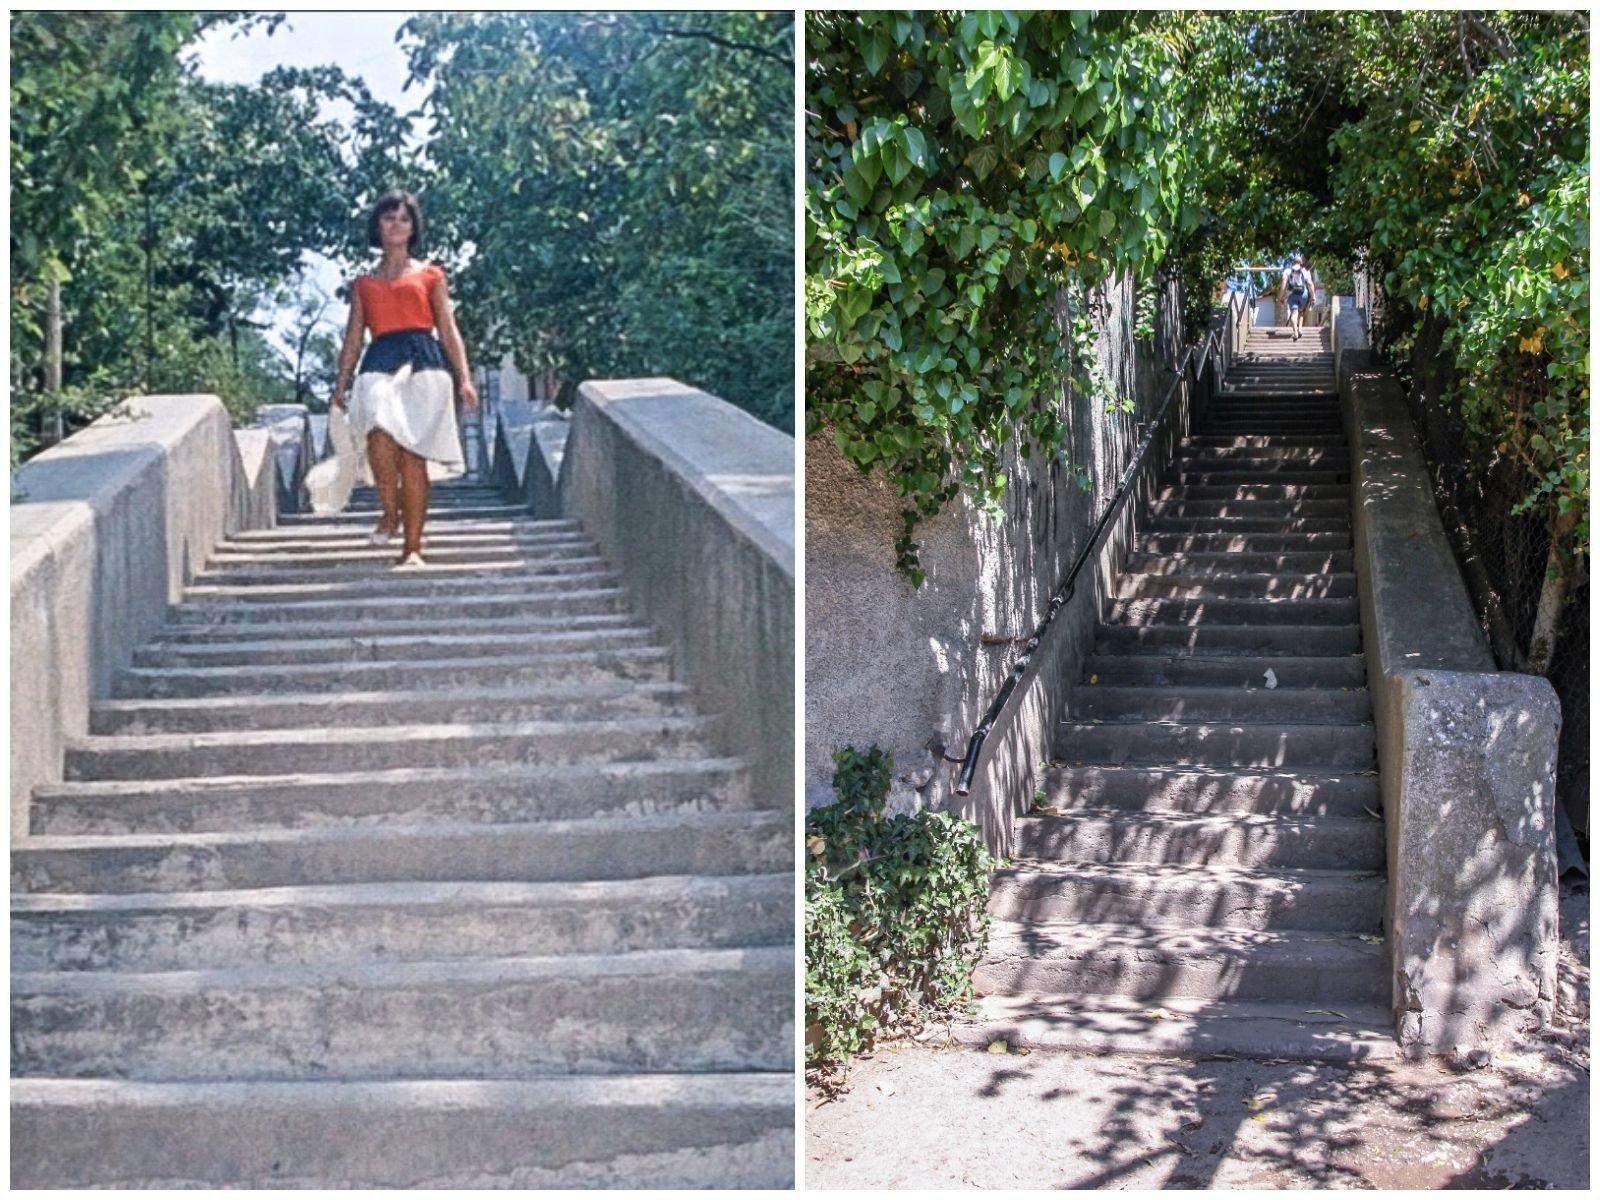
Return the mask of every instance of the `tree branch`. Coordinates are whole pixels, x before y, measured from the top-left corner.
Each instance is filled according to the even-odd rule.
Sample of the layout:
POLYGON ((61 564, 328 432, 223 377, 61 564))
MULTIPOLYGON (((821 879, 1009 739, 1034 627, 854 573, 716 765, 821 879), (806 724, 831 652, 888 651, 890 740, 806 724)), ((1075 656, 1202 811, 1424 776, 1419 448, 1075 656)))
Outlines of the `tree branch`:
POLYGON ((663 26, 644 23, 643 28, 648 32, 658 36, 705 40, 727 49, 746 52, 769 58, 787 67, 792 65, 792 58, 769 47, 730 39, 709 30, 663 26))

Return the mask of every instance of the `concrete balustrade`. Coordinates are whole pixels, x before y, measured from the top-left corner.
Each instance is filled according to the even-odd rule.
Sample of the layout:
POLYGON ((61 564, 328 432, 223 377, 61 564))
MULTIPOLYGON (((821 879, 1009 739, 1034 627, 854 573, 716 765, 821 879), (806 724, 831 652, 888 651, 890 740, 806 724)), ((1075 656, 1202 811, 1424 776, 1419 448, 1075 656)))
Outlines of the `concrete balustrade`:
POLYGON ((1502 1046, 1521 1029, 1550 1019, 1555 989, 1558 896, 1555 842, 1555 768, 1561 710, 1553 687, 1542 677, 1497 671, 1440 521, 1420 448, 1397 380, 1373 361, 1360 312, 1346 296, 1334 303, 1333 330, 1343 419, 1352 450, 1353 532, 1369 686, 1373 700, 1388 855, 1387 938, 1393 968, 1393 1010, 1401 1045, 1412 1054, 1502 1046))
POLYGON ((267 527, 275 523, 275 470, 269 434, 264 429, 236 434, 218 397, 207 395, 140 396, 21 466, 13 475, 11 515, 11 827, 13 840, 27 832, 30 797, 36 786, 61 780, 64 745, 86 732, 90 701, 107 696, 112 673, 128 663, 135 647, 151 635, 220 538, 238 529, 267 527))
POLYGON ((718 713, 722 746, 750 761, 755 785, 780 803, 792 796, 794 743, 794 441, 719 398, 667 378, 588 382, 580 388, 556 476, 562 515, 578 518, 620 573, 638 609, 667 637, 683 676, 705 711, 718 713))

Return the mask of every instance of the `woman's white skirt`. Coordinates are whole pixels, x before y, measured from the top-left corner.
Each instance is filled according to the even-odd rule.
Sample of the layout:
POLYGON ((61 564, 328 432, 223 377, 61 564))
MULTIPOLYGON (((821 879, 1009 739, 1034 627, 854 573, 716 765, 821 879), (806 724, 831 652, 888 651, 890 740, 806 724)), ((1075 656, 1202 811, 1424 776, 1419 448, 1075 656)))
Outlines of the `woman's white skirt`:
POLYGON ((367 455, 367 436, 374 430, 385 430, 401 447, 427 460, 429 480, 443 480, 463 475, 465 467, 455 411, 453 378, 437 340, 427 331, 407 330, 382 335, 369 343, 347 401, 348 412, 329 411, 329 434, 336 456, 313 467, 305 479, 314 512, 342 512, 357 481, 370 485, 375 482, 367 455))
POLYGON ((407 363, 392 374, 371 370, 358 374, 350 394, 348 416, 356 452, 356 474, 362 483, 374 482, 366 452, 366 436, 376 428, 387 432, 401 447, 427 460, 429 479, 448 479, 464 474, 465 467, 455 411, 453 379, 449 372, 432 368, 418 369, 407 363))

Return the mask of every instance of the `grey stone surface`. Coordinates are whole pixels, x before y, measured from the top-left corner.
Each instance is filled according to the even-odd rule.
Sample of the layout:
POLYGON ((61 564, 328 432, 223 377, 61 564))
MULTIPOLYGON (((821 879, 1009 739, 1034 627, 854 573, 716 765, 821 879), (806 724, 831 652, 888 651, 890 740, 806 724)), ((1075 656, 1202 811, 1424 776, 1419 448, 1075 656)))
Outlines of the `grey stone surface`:
POLYGON ((567 441, 572 428, 571 416, 552 407, 527 401, 502 401, 496 416, 495 446, 493 456, 493 477, 506 494, 518 496, 536 517, 552 517, 560 513, 560 499, 557 486, 567 441))
MULTIPOLYGON (((1065 458, 1090 478, 1087 492, 1066 466, 1022 456, 1013 444, 1003 457, 1009 483, 1000 520, 987 519, 963 498, 918 529, 927 581, 917 591, 895 570, 893 546, 900 533, 901 498, 880 475, 863 475, 843 458, 826 432, 808 440, 806 456, 806 653, 805 794, 808 807, 831 801, 832 753, 843 745, 880 745, 895 755, 892 807, 902 811, 925 807, 950 809, 979 823, 992 849, 1009 849, 1012 819, 1037 785, 1052 733, 1092 639, 1094 625, 1130 540, 1131 519, 1170 454, 1170 439, 1193 419, 1187 405, 1178 405, 1131 497, 1041 645, 1009 711, 987 740, 970 796, 955 796, 957 765, 971 733, 1049 604, 1049 600, 1107 504, 1143 433, 1135 424, 1154 417, 1166 378, 1146 350, 1135 348, 1132 287, 1125 283, 1107 289, 1099 361, 1118 395, 1135 399, 1136 413, 1108 414, 1098 398, 1074 395, 1059 400, 1069 431, 1065 458)), ((1154 357, 1161 362, 1177 357, 1168 343, 1154 357)))
POLYGON ((716 397, 667 378, 586 382, 580 389, 558 479, 562 515, 579 518, 622 577, 640 612, 665 635, 701 707, 721 718, 720 746, 750 760, 758 786, 785 800, 793 793, 794 688, 794 440, 716 397))
POLYGON ((48 1186, 700 1185, 786 1184, 791 1176, 794 832, 788 797, 754 787, 746 762, 710 748, 715 719, 697 715, 664 647, 633 614, 609 567, 572 522, 536 521, 497 496, 458 481, 431 496, 427 567, 401 570, 364 541, 376 501, 363 489, 347 515, 226 537, 90 714, 89 732, 67 738, 66 779, 35 790, 31 829, 12 848, 13 1179, 48 1186), (591 1138, 570 1125, 571 1113, 604 1133, 591 1138), (390 1142, 398 1129, 415 1141, 400 1155, 390 1142))
POLYGON ((1439 520, 1425 465, 1397 381, 1374 365, 1342 301, 1336 314, 1343 418, 1351 437, 1356 498, 1353 532, 1388 845, 1387 931, 1394 975, 1394 1009, 1400 1041, 1409 1053, 1493 1049, 1550 1017, 1557 958, 1554 777, 1561 710, 1552 686, 1543 678, 1497 671, 1439 520))
POLYGON ((90 701, 108 694, 111 677, 154 630, 221 537, 262 517, 260 447, 251 443, 252 467, 248 473, 223 406, 215 396, 142 396, 21 466, 14 474, 11 519, 11 826, 13 838, 26 832, 29 798, 36 786, 60 779, 65 739, 85 732, 90 701))
POLYGON ((789 1075, 707 1073, 627 1075, 519 1081, 286 1082, 159 1084, 105 1080, 13 1081, 12 1187, 122 1187, 387 1188, 704 1187, 784 1188, 793 1186, 794 1099, 789 1075), (95 1155, 63 1157, 61 1146, 76 1143, 96 1146, 95 1155), (471 1146, 472 1155, 441 1155, 440 1146, 471 1146))

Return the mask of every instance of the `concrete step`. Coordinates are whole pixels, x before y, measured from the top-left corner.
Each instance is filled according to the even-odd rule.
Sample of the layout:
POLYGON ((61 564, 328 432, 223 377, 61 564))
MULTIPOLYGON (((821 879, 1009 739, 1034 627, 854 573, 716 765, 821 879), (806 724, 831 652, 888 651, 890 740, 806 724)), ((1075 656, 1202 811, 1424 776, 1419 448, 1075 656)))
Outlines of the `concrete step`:
POLYGON ((1329 770, 1363 771, 1376 768, 1375 727, 1367 722, 1332 723, 1248 722, 1066 721, 1056 725, 1052 755, 1062 762, 1076 764, 1123 764, 1198 765, 1264 768, 1305 766, 1329 770))
POLYGON ((1349 1064, 1395 1060, 1400 1054, 1386 1006, 1341 1005, 1332 1008, 1304 1003, 1169 998, 1157 1007, 1146 1001, 1098 995, 1027 995, 982 997, 974 1017, 952 1029, 956 1042, 981 1049, 1000 1039, 1010 1047, 1046 1052, 1305 1061, 1349 1064))
MULTIPOLYGON (((430 511, 429 520, 442 520, 505 521, 531 518, 528 507, 518 504, 455 506, 447 512, 430 511)), ((280 527, 342 525, 362 526, 370 530, 377 516, 376 509, 363 510, 350 510, 335 514, 296 514, 279 516, 278 521, 280 527)))
POLYGON ((1258 677, 1252 686, 1151 685, 1082 684, 1073 689, 1070 706, 1073 717, 1092 721, 1237 722, 1267 722, 1291 720, 1298 724, 1346 724, 1372 721, 1370 696, 1365 685, 1349 689, 1279 686, 1268 689, 1258 677))
POLYGON ((1180 569, 1161 573, 1128 573, 1119 578, 1112 592, 1115 598, 1245 598, 1290 601, 1298 599, 1352 597, 1356 595, 1356 577, 1353 572, 1331 573, 1254 573, 1186 572, 1180 569))
MULTIPOLYGON (((217 545, 216 550, 221 553, 269 556, 333 555, 373 549, 365 532, 335 528, 311 529, 301 528, 278 531, 275 538, 247 537, 246 533, 237 533, 217 545)), ((547 529, 541 526, 525 527, 520 524, 506 524, 499 528, 481 530, 462 523, 452 523, 426 532, 426 544, 436 553, 442 549, 539 547, 577 542, 593 546, 593 542, 578 528, 547 529)), ((386 549, 400 545, 396 539, 386 549)))
MULTIPOLYGON (((228 553, 214 554, 196 580, 203 581, 220 577, 283 577, 291 580, 310 578, 337 578, 352 574, 386 572, 394 565, 399 549, 397 545, 322 552, 242 554, 228 553)), ((513 564, 529 565, 563 563, 574 564, 572 569, 599 570, 604 560, 587 540, 574 539, 566 542, 535 545, 508 543, 504 545, 436 548, 425 541, 423 551, 431 566, 487 571, 509 570, 513 564)))
POLYGON ((285 626, 307 622, 323 628, 339 622, 385 622, 431 618, 436 627, 447 628, 452 620, 478 621, 496 618, 547 618, 567 614, 589 614, 628 612, 627 595, 613 576, 598 576, 592 581, 540 579, 507 588, 499 579, 476 584, 473 593, 452 595, 445 610, 438 598, 449 591, 431 583, 421 592, 394 595, 367 588, 368 594, 339 599, 297 599, 255 602, 252 596, 211 601, 192 601, 170 608, 166 628, 180 625, 207 628, 230 626, 285 626))
POLYGON ((1355 817, 1382 811, 1377 775, 1302 771, 1241 771, 1230 768, 1139 766, 1050 766, 1043 773, 1044 808, 1035 811, 1123 810, 1133 812, 1169 812, 1355 817))
POLYGON ((501 575, 538 576, 557 579, 568 576, 591 577, 610 574, 606 559, 591 553, 588 547, 575 545, 569 550, 490 557, 451 555, 428 558, 425 566, 397 570, 398 548, 391 548, 340 563, 261 562, 210 567, 198 573, 190 587, 201 588, 208 586, 321 585, 371 581, 381 586, 397 574, 454 580, 459 590, 471 590, 480 579, 501 575))
POLYGON ((1305 518, 1350 517, 1350 502, 1348 497, 1323 499, 1199 499, 1186 497, 1154 500, 1146 508, 1147 520, 1164 519, 1237 518, 1293 520, 1305 518))
POLYGON ((99 700, 90 707, 90 735, 132 736, 147 734, 206 733, 230 730, 316 729, 344 723, 368 728, 394 724, 596 720, 664 715, 681 717, 692 711, 687 686, 678 683, 618 681, 572 685, 457 688, 445 690, 391 690, 291 693, 264 693, 182 699, 99 700))
POLYGON ((363 637, 241 640, 222 642, 150 642, 134 652, 134 667, 194 667, 292 663, 325 664, 368 661, 490 657, 584 652, 601 653, 650 644, 652 631, 638 626, 503 634, 491 633, 453 633, 433 635, 387 635, 377 630, 363 637))
POLYGON ((1163 929, 1104 923, 1018 923, 999 921, 992 924, 987 954, 975 973, 974 986, 985 995, 1064 993, 1113 996, 1154 1002, 1172 998, 1298 1002, 1306 1005, 1381 1004, 1388 983, 1383 946, 1363 942, 1355 934, 1303 931, 1259 931, 1203 928, 1163 929))
POLYGON ((1351 688, 1366 689, 1366 667, 1364 657, 1356 653, 1337 656, 1248 655, 1242 654, 1219 656, 1093 653, 1086 658, 1083 678, 1097 680, 1099 685, 1138 684, 1146 686, 1264 688, 1266 671, 1272 670, 1279 689, 1351 688))
POLYGON ((660 646, 636 645, 603 650, 534 654, 494 654, 478 657, 447 655, 431 658, 380 657, 344 660, 336 656, 308 663, 281 665, 265 661, 213 666, 186 666, 126 669, 114 677, 113 695, 120 698, 180 698, 251 694, 266 691, 337 693, 354 688, 403 690, 481 686, 529 686, 556 682, 599 683, 611 680, 664 681, 671 675, 670 654, 660 646))
POLYGON ((1356 597, 1298 598, 1277 597, 1261 598, 1203 596, 1197 597, 1155 597, 1115 598, 1108 601, 1103 619, 1108 623, 1135 625, 1159 625, 1174 624, 1188 626, 1215 624, 1230 626, 1258 624, 1303 625, 1337 625, 1358 624, 1360 619, 1359 601, 1356 597))
POLYGON ((1351 536, 1348 531, 1330 530, 1312 530, 1282 533, 1262 531, 1206 532, 1157 531, 1145 532, 1136 548, 1143 553, 1172 554, 1189 551, 1219 552, 1230 551, 1257 553, 1284 551, 1308 552, 1319 550, 1351 551, 1351 536))
POLYGON ((665 1073, 509 1080, 304 1081, 156 1083, 121 1080, 13 1079, 11 1086, 11 1183, 13 1187, 408 1188, 694 1187, 785 1188, 793 1186, 795 1104, 792 1072, 779 1074, 665 1073), (93 1148, 64 1154, 63 1147, 93 1148))
POLYGON ((1382 871, 1385 863, 1382 822, 1365 815, 1354 817, 1304 817, 1251 814, 1202 814, 1077 809, 1053 813, 1037 813, 1017 819, 1013 854, 1020 859, 1077 863, 1156 863, 1227 866, 1265 870, 1296 868, 1382 871))
POLYGON ((1260 470, 1223 469, 1203 471, 1185 469, 1180 464, 1169 468, 1161 483, 1164 486, 1187 489, 1195 487, 1227 487, 1231 489, 1287 484, 1337 486, 1348 491, 1350 484, 1349 472, 1335 469, 1309 468, 1290 466, 1260 470))
POLYGON ((311 762, 326 770, 376 770, 406 767, 466 766, 493 763, 522 763, 533 769, 548 764, 700 756, 716 725, 713 718, 694 716, 648 716, 582 721, 523 721, 351 726, 317 729, 232 730, 208 733, 156 734, 68 739, 64 775, 67 780, 152 779, 221 775, 278 775, 295 773, 311 762))
POLYGON ((1385 888, 1383 876, 1367 872, 1276 869, 1272 871, 1184 864, 1082 864, 1016 862, 992 874, 989 912, 997 919, 1011 921, 1082 921, 1173 928, 1300 929, 1380 935, 1385 888))
POLYGON ((1296 463, 1339 466, 1347 468, 1350 460, 1350 451, 1344 446, 1312 446, 1308 447, 1258 446, 1231 447, 1227 446, 1200 446, 1180 450, 1177 461, 1182 462, 1186 468, 1199 470, 1228 469, 1233 465, 1296 463))
POLYGON ((1160 485, 1152 494, 1151 501, 1189 501, 1209 503, 1266 502, 1291 503, 1304 501, 1350 503, 1351 488, 1348 483, 1334 484, 1241 483, 1181 486, 1168 483, 1160 485))
POLYGON ((15 840, 11 856, 13 891, 91 894, 269 888, 293 886, 402 882, 575 881, 669 875, 764 873, 793 870, 793 817, 785 811, 686 812, 562 821, 366 826, 208 833, 115 836, 45 835, 15 840))
POLYGON ((1187 551, 1171 554, 1163 554, 1135 551, 1127 557, 1125 571, 1131 574, 1177 575, 1198 579, 1246 574, 1350 574, 1353 570, 1353 550, 1326 550, 1265 552, 1225 551, 1221 552, 1187 551))
POLYGON ((1358 654, 1362 646, 1360 625, 1203 625, 1199 626, 1101 624, 1096 626, 1095 651, 1114 654, 1153 653, 1168 656, 1190 654, 1205 657, 1237 655, 1252 656, 1326 656, 1358 654))
POLYGON ((66 782, 38 788, 30 810, 34 835, 103 835, 240 832, 256 829, 296 829, 343 825, 513 823, 685 812, 738 811, 770 804, 771 798, 752 795, 743 765, 738 759, 711 757, 547 766, 535 772, 518 763, 347 772, 312 770, 277 776, 222 776, 165 780, 113 780, 66 782))
POLYGON ((1183 450, 1200 449, 1219 449, 1320 448, 1324 447, 1349 449, 1346 440, 1342 435, 1318 434, 1284 437, 1273 435, 1197 435, 1178 440, 1178 447, 1183 450))
POLYGON ((1153 514, 1145 528, 1151 533, 1277 533, 1348 531, 1352 523, 1347 508, 1344 512, 1323 516, 1287 516, 1281 515, 1180 517, 1153 514))
POLYGON ((436 605, 418 606, 411 617, 380 617, 363 620, 328 620, 315 622, 314 626, 307 620, 268 620, 270 612, 254 611, 255 621, 211 624, 169 622, 158 630, 154 638, 161 642, 221 642, 274 639, 302 639, 311 634, 321 638, 358 638, 374 636, 462 635, 467 633, 512 634, 520 632, 567 632, 626 628, 636 625, 636 618, 628 611, 577 612, 554 615, 461 618, 455 615, 440 619, 436 605), (432 612, 431 619, 420 614, 432 612))
POLYGON ((646 951, 625 954, 432 962, 290 965, 156 973, 58 972, 13 974, 11 994, 12 1075, 160 1080, 519 1078, 529 1074, 789 1070, 793 1060, 793 949, 781 945, 747 949, 646 951))
POLYGON ((1297 417, 1272 414, 1255 415, 1247 413, 1208 413, 1204 419, 1203 428, 1208 434, 1218 435, 1318 433, 1339 433, 1340 427, 1334 419, 1312 416, 1297 417))
POLYGON ((782 945, 793 940, 793 876, 776 873, 764 875, 672 877, 566 883, 406 883, 111 895, 13 896, 10 929, 13 972, 112 971, 140 973, 229 969, 248 966, 321 965, 631 953, 644 950, 782 945))
MULTIPOLYGON (((242 546, 269 547, 279 544, 335 545, 347 542, 363 544, 377 523, 374 515, 311 515, 314 519, 289 523, 266 529, 237 531, 229 536, 228 543, 242 546)), ((520 508, 513 516, 478 520, 452 520, 427 531, 428 536, 452 541, 477 537, 514 537, 583 532, 581 522, 569 519, 537 519, 520 508)))
POLYGON ((296 602, 322 600, 339 601, 349 611, 356 600, 425 597, 454 603, 457 597, 479 600, 509 595, 515 599, 545 598, 565 592, 618 587, 617 576, 607 568, 570 569, 559 562, 543 567, 473 574, 450 566, 377 570, 341 579, 275 583, 255 582, 192 584, 183 591, 184 602, 222 602, 239 605, 264 604, 280 608, 296 602))

